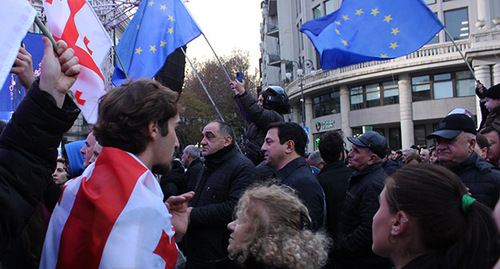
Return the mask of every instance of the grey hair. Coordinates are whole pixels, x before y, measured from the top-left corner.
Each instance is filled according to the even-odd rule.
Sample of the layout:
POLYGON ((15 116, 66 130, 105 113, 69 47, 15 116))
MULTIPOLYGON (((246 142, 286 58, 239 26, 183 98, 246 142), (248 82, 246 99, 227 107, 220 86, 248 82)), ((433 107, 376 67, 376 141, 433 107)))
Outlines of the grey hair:
POLYGON ((192 158, 198 159, 201 155, 201 153, 200 149, 193 145, 188 145, 184 150, 184 152, 186 152, 190 154, 192 158))

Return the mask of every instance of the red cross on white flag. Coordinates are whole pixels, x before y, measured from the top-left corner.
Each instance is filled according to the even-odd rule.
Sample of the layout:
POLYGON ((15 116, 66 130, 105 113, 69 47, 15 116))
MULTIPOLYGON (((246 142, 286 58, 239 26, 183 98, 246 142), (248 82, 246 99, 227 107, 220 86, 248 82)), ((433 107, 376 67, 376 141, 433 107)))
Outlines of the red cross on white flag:
POLYGON ((52 0, 45 0, 44 6, 50 30, 56 40, 64 40, 68 45, 75 50, 75 55, 79 58, 82 69, 80 74, 72 89, 78 104, 86 120, 90 123, 95 123, 97 119, 97 107, 99 98, 106 92, 103 75, 99 67, 107 54, 112 45, 111 39, 96 16, 92 8, 87 4, 85 0, 60 0, 56 1, 52 0))

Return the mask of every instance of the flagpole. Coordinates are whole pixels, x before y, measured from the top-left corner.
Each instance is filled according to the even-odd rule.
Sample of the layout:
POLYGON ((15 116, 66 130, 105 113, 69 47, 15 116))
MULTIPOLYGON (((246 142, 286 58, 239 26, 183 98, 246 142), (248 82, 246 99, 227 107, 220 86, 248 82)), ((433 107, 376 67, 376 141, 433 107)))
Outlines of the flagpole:
POLYGON ((57 44, 52 35, 50 32, 41 21, 37 15, 35 17, 35 22, 36 24, 42 32, 51 42, 54 50, 58 56, 60 56, 58 52, 57 51, 57 44))
MULTIPOLYGON (((180 47, 187 60, 191 66, 200 83, 216 111, 220 118, 222 122, 226 122, 225 121, 224 119, 212 98, 201 79, 197 71, 192 63, 188 57, 183 47, 180 47)), ((236 141, 234 141, 237 148, 240 152, 240 153, 244 154, 243 153, 241 149, 236 141)))
POLYGON ((229 82, 233 82, 232 81, 227 72, 225 68, 222 63, 217 54, 213 48, 211 44, 208 40, 204 33, 201 34, 204 36, 204 37, 209 46, 217 59, 227 78, 229 82))
POLYGON ((115 55, 116 55, 122 69, 125 75, 126 80, 129 80, 128 76, 125 69, 120 57, 119 56, 118 51, 117 53, 116 47, 114 44, 112 47, 115 53, 115 55))
POLYGON ((472 73, 473 77, 477 83, 480 83, 478 79, 476 77, 472 68, 466 59, 456 43, 451 35, 447 30, 446 27, 443 27, 443 30, 444 28, 446 34, 450 39, 453 43, 457 50, 460 54, 462 58, 465 62, 471 73, 472 73))

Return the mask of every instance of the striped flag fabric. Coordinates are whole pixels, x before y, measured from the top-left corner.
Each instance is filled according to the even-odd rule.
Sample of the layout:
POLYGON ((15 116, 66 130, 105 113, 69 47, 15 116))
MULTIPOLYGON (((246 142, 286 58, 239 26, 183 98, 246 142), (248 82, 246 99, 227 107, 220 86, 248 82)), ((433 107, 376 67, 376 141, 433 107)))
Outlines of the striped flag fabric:
POLYGON ((134 155, 115 148, 104 147, 96 162, 90 165, 81 176, 67 182, 52 215, 44 244, 40 268, 174 268, 178 252, 174 237, 175 232, 171 222, 171 217, 166 206, 163 202, 163 196, 159 183, 149 169, 134 155))
POLYGON ((64 40, 69 46, 75 50, 75 55, 79 58, 79 62, 82 67, 79 77, 71 89, 86 121, 90 123, 95 123, 97 119, 97 107, 99 98, 106 92, 105 88, 104 77, 99 67, 102 63, 109 51, 112 45, 112 41, 94 12, 85 0, 44 0, 44 8, 50 30, 56 40, 64 40))

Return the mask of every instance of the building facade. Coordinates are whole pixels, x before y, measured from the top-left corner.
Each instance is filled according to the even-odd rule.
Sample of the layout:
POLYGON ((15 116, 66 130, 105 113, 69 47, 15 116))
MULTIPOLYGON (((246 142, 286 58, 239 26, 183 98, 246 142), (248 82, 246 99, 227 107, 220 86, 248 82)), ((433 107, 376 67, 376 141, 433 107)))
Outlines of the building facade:
POLYGON ((404 149, 414 145, 430 146, 434 142, 424 137, 436 129, 437 124, 454 108, 463 108, 471 112, 480 123, 479 101, 475 95, 475 79, 464 59, 470 64, 477 79, 487 87, 500 83, 500 0, 428 0, 424 1, 445 25, 449 35, 443 30, 419 50, 406 56, 386 61, 367 62, 326 71, 320 69, 319 57, 310 40, 298 30, 305 22, 332 13, 340 7, 341 0, 266 0, 261 3, 263 18, 261 29, 261 69, 263 90, 270 85, 281 85, 289 95, 292 110, 287 119, 304 125, 309 137, 308 152, 316 151, 318 138, 325 132, 332 130, 342 131, 345 136, 357 136, 368 130, 375 130, 385 135, 392 149, 404 149))

